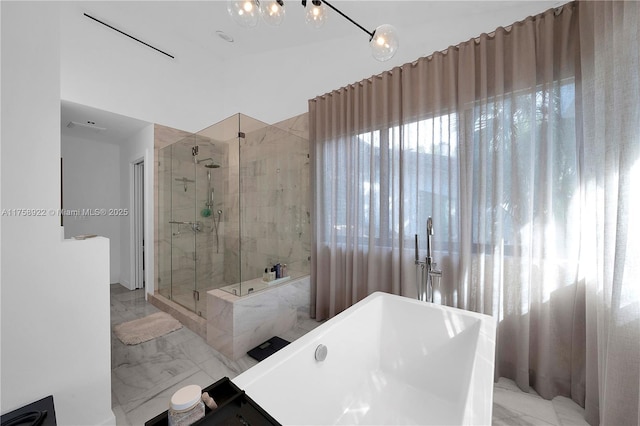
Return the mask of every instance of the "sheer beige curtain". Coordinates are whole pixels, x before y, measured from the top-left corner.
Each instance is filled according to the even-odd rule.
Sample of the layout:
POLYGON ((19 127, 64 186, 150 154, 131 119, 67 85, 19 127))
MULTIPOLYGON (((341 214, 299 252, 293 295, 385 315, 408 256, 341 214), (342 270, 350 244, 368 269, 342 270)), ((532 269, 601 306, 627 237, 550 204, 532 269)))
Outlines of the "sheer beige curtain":
POLYGON ((427 216, 434 217, 434 257, 444 274, 434 299, 447 304, 493 315, 498 319, 496 362, 496 376, 512 377, 523 390, 533 385, 543 396, 570 395, 582 404, 584 397, 584 309, 584 283, 579 280, 580 219, 575 105, 578 26, 573 4, 553 10, 483 36, 310 101, 310 130, 313 147, 314 200, 312 269, 317 318, 331 317, 376 290, 415 295, 414 233, 424 242, 427 216))
POLYGON ((310 102, 310 135, 316 142, 312 150, 312 173, 314 185, 312 219, 316 244, 312 244, 312 271, 316 318, 321 319, 333 316, 375 291, 399 293, 401 289, 402 235, 394 231, 399 220, 399 206, 389 201, 400 197, 399 175, 401 170, 400 139, 388 137, 388 123, 397 123, 401 118, 400 91, 400 71, 389 73, 343 88, 310 102))
POLYGON ((640 148, 640 2, 580 2, 580 22, 582 70, 581 86, 583 127, 583 162, 581 181, 584 214, 582 235, 584 240, 584 262, 587 290, 587 380, 586 413, 590 424, 615 425, 640 425, 640 148))

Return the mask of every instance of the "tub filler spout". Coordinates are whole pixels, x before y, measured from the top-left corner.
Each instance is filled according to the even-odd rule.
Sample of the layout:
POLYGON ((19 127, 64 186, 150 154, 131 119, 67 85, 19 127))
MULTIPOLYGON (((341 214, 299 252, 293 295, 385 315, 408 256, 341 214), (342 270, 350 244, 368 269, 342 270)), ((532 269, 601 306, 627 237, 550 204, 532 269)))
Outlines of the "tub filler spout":
POLYGON ((433 222, 432 218, 428 216, 427 225, 427 255, 424 261, 419 260, 418 239, 418 234, 415 235, 415 264, 421 267, 421 275, 417 282, 418 299, 424 301, 433 302, 434 300, 433 294, 434 288, 433 282, 435 276, 439 279, 442 275, 442 271, 437 269, 437 263, 433 262, 432 249, 432 236, 434 235, 433 222))

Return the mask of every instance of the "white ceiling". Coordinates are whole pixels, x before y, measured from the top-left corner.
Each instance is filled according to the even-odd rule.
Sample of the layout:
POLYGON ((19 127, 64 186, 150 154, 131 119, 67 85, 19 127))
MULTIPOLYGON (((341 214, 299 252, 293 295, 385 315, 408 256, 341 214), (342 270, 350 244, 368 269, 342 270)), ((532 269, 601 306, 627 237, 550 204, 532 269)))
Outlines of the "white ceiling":
MULTIPOLYGON (((280 27, 270 27, 261 21, 255 28, 240 28, 228 15, 226 1, 214 0, 210 1, 116 1, 76 2, 77 19, 88 20, 82 13, 89 14, 173 55, 179 60, 196 50, 204 49, 220 60, 269 51, 311 44, 358 34, 362 36, 364 43, 368 40, 368 35, 330 9, 325 27, 319 30, 308 27, 304 21, 305 9, 299 0, 285 2, 286 18, 280 27), (215 33, 219 30, 231 35, 235 40, 232 44, 222 40, 215 33)), ((387 23, 396 26, 401 36, 404 29, 419 26, 428 28, 429 24, 453 16, 466 17, 489 13, 502 9, 517 8, 526 3, 539 3, 539 11, 567 2, 563 1, 520 0, 500 1, 420 1, 335 0, 330 3, 371 32, 379 25, 387 23)), ((413 41, 404 39, 401 45, 410 45, 413 41)))
MULTIPOLYGON (((192 69, 199 66, 205 69, 224 66, 238 58, 280 51, 292 48, 316 48, 320 43, 362 36, 362 43, 367 43, 369 36, 335 12, 329 11, 328 20, 324 28, 315 31, 304 23, 304 9, 299 1, 285 0, 286 18, 280 27, 270 27, 261 21, 255 28, 247 29, 238 26, 228 15, 225 1, 209 1, 82 1, 64 3, 62 31, 70 31, 72 38, 88 34, 87 45, 77 44, 75 50, 65 54, 79 65, 92 45, 99 49, 111 46, 104 54, 118 58, 118 49, 134 47, 144 56, 155 55, 147 46, 140 45, 84 16, 86 13, 174 56, 174 61, 192 69), (234 38, 234 43, 228 43, 217 36, 215 31, 222 31, 234 38)), ((394 1, 336 0, 331 3, 371 32, 379 25, 387 23, 396 26, 400 37, 400 49, 406 52, 421 51, 418 43, 436 35, 429 32, 431 26, 453 16, 462 22, 508 9, 513 9, 512 16, 524 17, 565 3, 565 1, 520 0, 502 1, 394 1)), ((65 133, 68 121, 95 121, 97 125, 109 129, 101 134, 93 132, 92 136, 109 141, 121 140, 147 123, 136 120, 128 121, 126 117, 67 102, 62 105, 62 128, 65 133)), ((91 69, 99 82, 101 68, 91 69)), ((131 69, 132 76, 149 70, 131 69)), ((514 21, 510 18, 499 25, 509 25, 514 21)), ((255 63, 256 73, 260 72, 260 64, 255 63)), ((494 25, 485 31, 493 31, 494 25)), ((107 81, 108 74, 102 80, 107 81)))

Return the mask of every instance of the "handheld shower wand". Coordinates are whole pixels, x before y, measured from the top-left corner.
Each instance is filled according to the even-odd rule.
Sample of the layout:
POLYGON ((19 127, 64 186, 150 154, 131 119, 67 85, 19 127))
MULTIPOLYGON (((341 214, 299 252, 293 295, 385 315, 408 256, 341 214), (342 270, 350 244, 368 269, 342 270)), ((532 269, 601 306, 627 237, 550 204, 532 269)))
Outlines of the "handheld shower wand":
POLYGON ((424 261, 419 260, 418 239, 418 234, 415 235, 415 264, 421 267, 421 277, 417 284, 418 292, 418 296, 419 300, 428 301, 433 302, 433 277, 441 277, 442 273, 441 271, 436 269, 437 264, 433 262, 432 249, 432 237, 434 234, 433 221, 431 217, 428 217, 427 222, 427 255, 424 261))

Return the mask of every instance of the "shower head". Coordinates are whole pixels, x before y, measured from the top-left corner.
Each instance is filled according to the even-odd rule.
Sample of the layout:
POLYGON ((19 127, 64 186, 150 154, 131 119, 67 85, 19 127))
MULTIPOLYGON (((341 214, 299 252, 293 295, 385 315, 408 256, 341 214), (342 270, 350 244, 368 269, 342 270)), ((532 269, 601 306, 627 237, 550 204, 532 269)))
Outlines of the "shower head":
POLYGON ((211 157, 200 160, 196 160, 196 163, 199 164, 206 161, 209 161, 210 163, 203 165, 207 168, 213 169, 217 168, 221 168, 219 164, 215 164, 213 159, 211 157))

